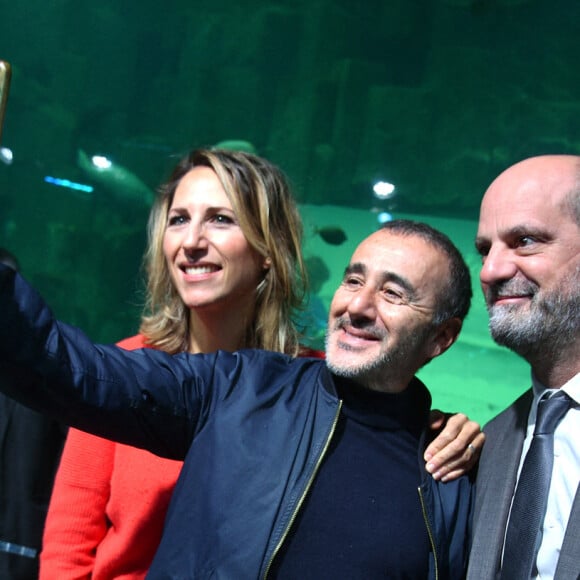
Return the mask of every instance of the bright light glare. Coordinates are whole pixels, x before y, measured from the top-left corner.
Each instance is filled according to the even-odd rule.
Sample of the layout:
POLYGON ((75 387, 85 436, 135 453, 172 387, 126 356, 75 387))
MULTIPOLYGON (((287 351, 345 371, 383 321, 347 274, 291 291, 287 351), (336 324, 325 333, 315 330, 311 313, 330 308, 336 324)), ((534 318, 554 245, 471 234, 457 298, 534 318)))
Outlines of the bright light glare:
POLYGON ((395 189, 395 185, 384 181, 380 181, 374 184, 373 189, 375 196, 380 199, 386 199, 394 195, 395 189))
POLYGON ((58 178, 50 176, 46 176, 44 179, 45 182, 62 187, 84 192, 89 193, 93 193, 93 187, 91 186, 79 183, 73 182, 67 179, 58 178))
POLYGON ((13 162, 13 153, 11 149, 4 147, 0 147, 0 160, 6 164, 9 165, 13 162))
POLYGON ((108 169, 111 167, 112 163, 107 157, 98 155, 96 155, 91 158, 92 163, 98 168, 101 169, 108 169))
POLYGON ((383 224, 393 220, 393 215, 387 212, 382 212, 377 215, 377 219, 379 223, 383 224))

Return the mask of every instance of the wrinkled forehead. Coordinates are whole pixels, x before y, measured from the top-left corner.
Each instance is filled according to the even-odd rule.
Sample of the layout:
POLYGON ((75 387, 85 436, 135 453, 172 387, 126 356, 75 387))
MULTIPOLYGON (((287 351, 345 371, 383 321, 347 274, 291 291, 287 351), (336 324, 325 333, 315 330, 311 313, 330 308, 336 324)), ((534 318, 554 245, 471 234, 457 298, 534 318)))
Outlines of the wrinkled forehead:
POLYGON ((419 236, 414 234, 406 235, 392 233, 387 230, 379 230, 362 241, 353 254, 349 264, 364 269, 365 275, 374 277, 378 279, 394 275, 406 278, 417 288, 427 286, 437 288, 446 281, 449 273, 449 266, 447 257, 441 250, 419 236))

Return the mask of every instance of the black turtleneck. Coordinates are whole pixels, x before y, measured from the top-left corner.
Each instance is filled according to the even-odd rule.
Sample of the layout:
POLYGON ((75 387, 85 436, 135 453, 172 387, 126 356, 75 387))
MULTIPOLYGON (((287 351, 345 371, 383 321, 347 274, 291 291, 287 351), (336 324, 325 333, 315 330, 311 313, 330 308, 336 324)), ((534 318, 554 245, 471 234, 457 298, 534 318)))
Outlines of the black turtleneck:
POLYGON ((274 561, 269 577, 279 580, 363 579, 368 580, 383 578, 424 580, 428 575, 429 542, 417 491, 421 478, 418 450, 420 435, 427 422, 430 400, 429 392, 415 379, 403 393, 393 394, 370 391, 352 383, 335 377, 338 393, 343 402, 342 412, 329 448, 305 501, 280 552, 274 561))

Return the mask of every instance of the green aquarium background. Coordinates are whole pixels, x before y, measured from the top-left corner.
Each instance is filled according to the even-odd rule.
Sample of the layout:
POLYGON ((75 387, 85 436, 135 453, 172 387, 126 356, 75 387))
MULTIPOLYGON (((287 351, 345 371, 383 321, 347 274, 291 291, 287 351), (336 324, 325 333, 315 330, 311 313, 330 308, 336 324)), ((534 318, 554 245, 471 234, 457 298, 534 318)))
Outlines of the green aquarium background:
MULTIPOLYGON (((322 318, 356 243, 377 228, 381 219, 405 217, 427 221, 447 233, 461 249, 473 273, 474 303, 458 343, 448 353, 426 366, 420 374, 432 390, 435 406, 448 411, 462 411, 484 423, 531 384, 527 365, 488 337, 487 318, 478 283, 479 260, 473 248, 480 198, 492 179, 509 165, 533 154, 580 152, 579 0, 326 0, 206 2, 177 0, 161 3, 151 0, 51 0, 0 0, 0 59, 11 62, 12 78, 0 153, 0 244, 18 255, 24 275, 43 293, 60 318, 84 328, 95 341, 113 342, 136 332, 143 300, 141 263, 148 212, 155 190, 182 154, 198 146, 249 147, 281 166, 293 182, 305 223, 304 250, 313 270, 312 321, 322 318), (395 185, 392 195, 378 199, 372 187, 380 181, 395 185), (89 159, 99 153, 113 162, 108 170, 97 171, 89 159), (346 241, 324 235, 344 231, 346 241)), ((311 343, 321 345, 324 329, 309 322, 311 343)))

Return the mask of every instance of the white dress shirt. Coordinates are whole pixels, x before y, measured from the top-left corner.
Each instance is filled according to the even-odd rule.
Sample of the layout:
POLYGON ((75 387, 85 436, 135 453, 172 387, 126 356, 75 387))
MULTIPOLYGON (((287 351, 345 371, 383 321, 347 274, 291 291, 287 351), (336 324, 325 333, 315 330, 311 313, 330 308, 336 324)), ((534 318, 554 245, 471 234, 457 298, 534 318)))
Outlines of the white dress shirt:
MULTIPOLYGON (((580 480, 580 374, 578 374, 559 389, 568 394, 577 404, 569 410, 556 428, 554 434, 554 462, 543 529, 543 535, 537 558, 538 575, 532 577, 538 580, 553 580, 566 528, 574 499, 580 480)), ((548 390, 532 376, 534 397, 529 416, 526 436, 523 447, 518 474, 518 478, 533 435, 538 401, 545 392, 556 393, 555 389, 548 390)))

